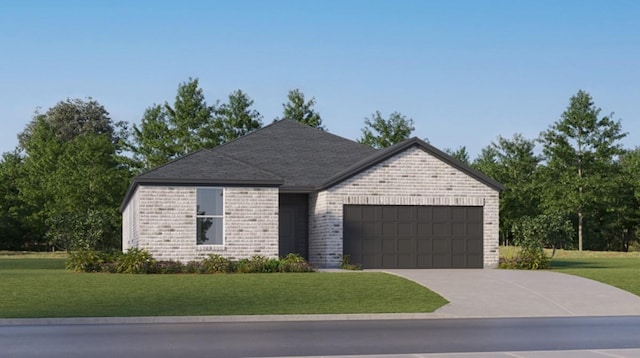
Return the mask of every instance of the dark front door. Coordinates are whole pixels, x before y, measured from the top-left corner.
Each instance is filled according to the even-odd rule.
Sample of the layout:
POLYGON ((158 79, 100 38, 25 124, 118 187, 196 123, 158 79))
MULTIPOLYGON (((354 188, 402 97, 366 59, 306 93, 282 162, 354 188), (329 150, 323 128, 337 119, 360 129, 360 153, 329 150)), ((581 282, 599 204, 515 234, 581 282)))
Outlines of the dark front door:
POLYGON ((350 256, 351 263, 360 264, 365 268, 483 268, 483 207, 417 206, 344 205, 344 230, 343 253, 350 256))
POLYGON ((279 194, 279 256, 283 257, 290 253, 296 253, 308 260, 308 194, 279 194))

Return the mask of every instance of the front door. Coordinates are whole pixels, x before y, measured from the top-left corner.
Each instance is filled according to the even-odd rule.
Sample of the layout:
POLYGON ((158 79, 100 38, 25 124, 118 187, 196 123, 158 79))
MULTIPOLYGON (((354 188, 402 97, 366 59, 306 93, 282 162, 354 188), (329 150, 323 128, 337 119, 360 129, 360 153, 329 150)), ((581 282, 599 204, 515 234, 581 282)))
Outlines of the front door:
POLYGON ((296 253, 308 260, 308 194, 280 194, 279 199, 279 256, 283 257, 291 253, 296 253))

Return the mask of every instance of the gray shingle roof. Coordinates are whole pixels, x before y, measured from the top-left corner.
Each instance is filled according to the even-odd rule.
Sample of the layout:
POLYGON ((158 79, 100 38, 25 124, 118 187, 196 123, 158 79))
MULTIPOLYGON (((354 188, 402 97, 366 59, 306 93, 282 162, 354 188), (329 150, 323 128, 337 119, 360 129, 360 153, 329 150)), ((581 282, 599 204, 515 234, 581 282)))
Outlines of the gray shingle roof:
POLYGON ((196 184, 200 183, 213 184, 263 184, 279 185, 283 184, 283 179, 275 174, 268 172, 221 154, 213 154, 210 150, 202 149, 158 167, 136 177, 135 181, 139 183, 189 183, 196 184))
POLYGON ((348 168, 357 162, 375 153, 375 149, 312 127, 290 120, 282 120, 211 150, 213 155, 224 155, 277 175, 284 179, 284 184, 281 188, 287 190, 303 189, 310 190, 318 186, 335 174, 348 168))
POLYGON ((280 120, 228 143, 209 150, 200 150, 149 171, 134 178, 121 207, 123 211, 138 184, 232 185, 278 186, 282 191, 293 191, 308 192, 328 188, 356 174, 413 146, 418 146, 432 155, 499 191, 504 190, 503 185, 462 163, 418 138, 412 138, 390 147, 378 150, 291 120, 280 120))

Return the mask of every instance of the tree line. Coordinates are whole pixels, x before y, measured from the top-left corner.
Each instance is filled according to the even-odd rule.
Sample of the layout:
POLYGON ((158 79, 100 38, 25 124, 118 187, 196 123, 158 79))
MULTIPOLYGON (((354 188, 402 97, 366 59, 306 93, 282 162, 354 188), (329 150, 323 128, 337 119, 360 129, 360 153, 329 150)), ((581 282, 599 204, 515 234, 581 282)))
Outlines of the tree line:
MULTIPOLYGON (((253 106, 253 100, 241 89, 231 92, 225 102, 207 103, 198 80, 191 78, 179 85, 173 103, 153 104, 146 109, 139 124, 114 121, 104 107, 93 99, 67 99, 42 112, 36 111, 32 119, 18 136, 19 143, 15 150, 3 154, 0 163, 0 250, 39 250, 88 248, 102 250, 119 249, 121 238, 121 222, 119 206, 132 177, 140 173, 202 148, 213 148, 262 127, 264 118, 253 106)), ((549 239, 547 245, 557 247, 618 250, 627 250, 640 237, 640 182, 637 174, 640 167, 640 149, 624 149, 619 142, 625 135, 619 122, 608 116, 602 116, 588 93, 581 91, 572 97, 566 111, 539 138, 527 139, 517 133, 510 139, 499 137, 489 145, 472 162, 464 146, 448 153, 505 185, 500 201, 500 235, 502 244, 514 241, 513 228, 523 222, 542 222, 549 239), (536 150, 537 143, 542 146, 541 152, 536 150)), ((359 142, 377 148, 387 147, 410 137, 415 129, 413 120, 396 111, 385 117, 378 111, 365 118, 359 142)), ((307 99, 299 89, 289 91, 280 119, 294 120, 328 132, 315 108, 316 98, 307 99)))

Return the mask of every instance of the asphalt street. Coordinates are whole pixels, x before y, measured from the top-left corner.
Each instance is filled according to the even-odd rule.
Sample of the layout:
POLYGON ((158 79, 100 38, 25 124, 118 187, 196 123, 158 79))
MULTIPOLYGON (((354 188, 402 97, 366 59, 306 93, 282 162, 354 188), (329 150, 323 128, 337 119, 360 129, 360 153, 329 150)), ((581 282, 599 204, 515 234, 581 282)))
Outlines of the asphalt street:
POLYGON ((76 324, 0 326, 0 356, 7 357, 189 357, 261 357, 406 354, 450 352, 480 352, 617 349, 640 348, 640 316, 612 317, 501 318, 481 319, 373 320, 333 321, 183 323, 165 324, 76 324))

